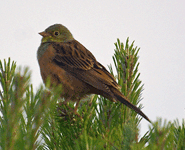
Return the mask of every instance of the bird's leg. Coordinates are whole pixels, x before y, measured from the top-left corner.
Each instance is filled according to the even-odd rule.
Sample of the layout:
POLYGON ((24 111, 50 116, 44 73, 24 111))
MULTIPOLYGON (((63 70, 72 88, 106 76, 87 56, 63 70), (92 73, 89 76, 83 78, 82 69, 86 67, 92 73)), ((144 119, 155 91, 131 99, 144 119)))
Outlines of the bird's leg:
POLYGON ((63 103, 64 105, 68 104, 66 103, 69 102, 72 96, 68 97, 63 103))
POLYGON ((66 111, 68 110, 72 112, 73 112, 73 109, 67 105, 67 102, 69 102, 71 98, 71 96, 66 99, 64 100, 66 101, 60 102, 59 102, 58 106, 59 104, 58 110, 60 110, 61 116, 65 116, 69 113, 66 113, 69 111, 66 111), (60 106, 65 105, 65 109, 61 108, 63 107, 60 106), (67 110, 66 109, 67 108, 67 110))
POLYGON ((60 103, 60 105, 63 104, 64 105, 71 111, 76 115, 81 118, 82 118, 78 112, 77 113, 77 109, 79 105, 80 100, 78 100, 74 109, 73 109, 67 105, 67 102, 69 102, 71 98, 71 97, 72 96, 68 97, 65 101, 60 103))
POLYGON ((91 97, 89 104, 89 106, 91 106, 95 95, 94 93, 91 97))
POLYGON ((76 114, 78 112, 76 112, 79 105, 80 100, 79 99, 76 103, 76 105, 74 109, 74 113, 76 114))
POLYGON ((64 105, 71 111, 73 112, 73 109, 69 106, 66 104, 70 101, 71 97, 72 96, 68 97, 64 102, 61 103, 64 105))

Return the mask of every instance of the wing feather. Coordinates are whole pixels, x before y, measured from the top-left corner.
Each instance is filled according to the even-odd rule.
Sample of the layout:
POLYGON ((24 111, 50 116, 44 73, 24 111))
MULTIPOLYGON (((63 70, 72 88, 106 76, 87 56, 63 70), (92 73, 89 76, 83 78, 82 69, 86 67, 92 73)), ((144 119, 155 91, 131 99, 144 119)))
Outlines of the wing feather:
POLYGON ((106 69, 105 67, 98 62, 96 60, 92 53, 85 48, 85 47, 76 40, 72 40, 74 41, 59 43, 53 43, 53 46, 56 52, 56 54, 53 60, 57 65, 69 72, 73 75, 79 79, 84 81, 92 86, 102 90, 105 88, 105 85, 112 86, 118 89, 119 87, 114 78, 106 69))

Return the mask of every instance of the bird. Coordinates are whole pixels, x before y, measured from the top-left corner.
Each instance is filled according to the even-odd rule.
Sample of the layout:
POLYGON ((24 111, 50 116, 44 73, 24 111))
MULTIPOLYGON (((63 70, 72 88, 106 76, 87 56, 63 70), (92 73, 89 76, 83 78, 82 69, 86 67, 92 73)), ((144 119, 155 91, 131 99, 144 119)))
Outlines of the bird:
POLYGON ((51 83, 58 85, 60 84, 62 85, 61 94, 60 96, 65 99, 65 103, 71 101, 76 102, 76 107, 75 105, 74 112, 77 111, 80 100, 88 95, 92 94, 96 94, 101 95, 110 100, 114 102, 119 101, 133 110, 144 118, 148 121, 151 122, 149 118, 137 107, 130 102, 120 91, 120 87, 116 81, 113 75, 111 75, 103 65, 97 61, 93 54, 85 47, 73 37, 72 33, 62 24, 55 24, 50 26, 42 32, 39 33, 42 37, 41 43, 37 51, 37 57, 40 68, 40 73, 45 84, 46 80, 49 76, 51 83))

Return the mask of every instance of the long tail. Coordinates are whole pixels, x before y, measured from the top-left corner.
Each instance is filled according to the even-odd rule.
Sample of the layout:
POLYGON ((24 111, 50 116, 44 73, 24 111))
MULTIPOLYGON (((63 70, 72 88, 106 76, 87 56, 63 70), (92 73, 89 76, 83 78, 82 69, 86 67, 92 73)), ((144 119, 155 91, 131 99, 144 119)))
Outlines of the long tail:
POLYGON ((143 117, 144 118, 151 123, 150 119, 138 108, 129 102, 120 91, 114 88, 112 88, 111 91, 113 92, 116 99, 117 100, 118 100, 125 105, 132 109, 137 113, 143 117))

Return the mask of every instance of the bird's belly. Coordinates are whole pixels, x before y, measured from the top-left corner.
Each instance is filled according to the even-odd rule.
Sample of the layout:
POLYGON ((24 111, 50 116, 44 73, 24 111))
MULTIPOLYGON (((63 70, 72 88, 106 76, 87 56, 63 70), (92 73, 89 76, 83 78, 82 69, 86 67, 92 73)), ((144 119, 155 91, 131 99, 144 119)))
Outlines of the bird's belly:
MULTIPOLYGON (((89 93, 90 89, 86 87, 88 86, 88 85, 67 72, 49 59, 47 58, 41 57, 39 60, 40 70, 43 81, 46 83, 47 78, 50 78, 51 85, 57 84, 56 85, 62 84, 61 95, 61 97, 64 97, 65 99, 70 98, 70 100, 75 101, 79 100, 89 93)), ((47 55, 48 54, 44 55, 47 56, 47 55)))

